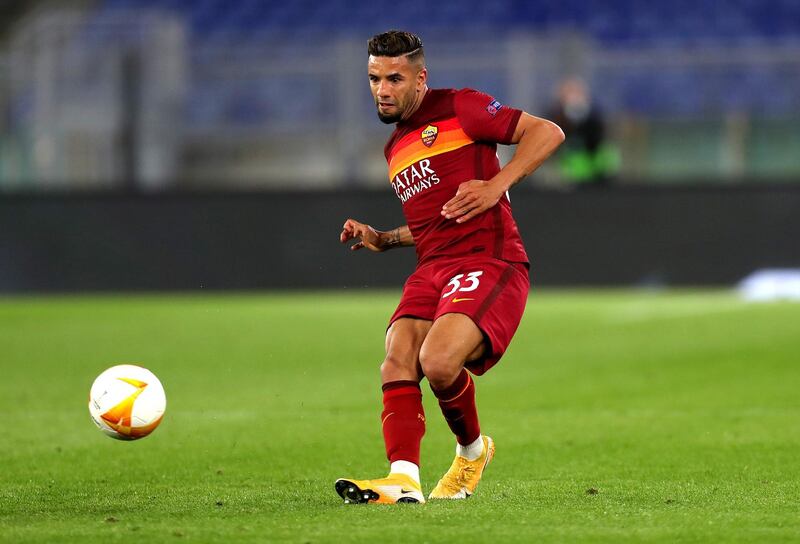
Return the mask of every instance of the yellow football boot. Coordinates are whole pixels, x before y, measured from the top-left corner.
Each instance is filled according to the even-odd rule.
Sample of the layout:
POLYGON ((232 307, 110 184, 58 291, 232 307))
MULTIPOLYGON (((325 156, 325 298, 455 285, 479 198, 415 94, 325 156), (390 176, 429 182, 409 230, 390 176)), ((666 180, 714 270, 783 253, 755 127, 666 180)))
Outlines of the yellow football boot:
POLYGON ((335 485, 336 492, 343 498, 345 504, 356 504, 371 503, 384 504, 407 503, 424 503, 425 499, 420 485, 410 477, 404 474, 390 474, 385 478, 369 480, 340 479, 336 480, 335 485))
POLYGON ((464 499, 470 497, 474 492, 482 476, 483 471, 492 459, 495 452, 495 446, 493 440, 487 436, 482 436, 484 447, 483 452, 479 458, 473 461, 457 455, 448 471, 444 475, 430 494, 428 499, 464 499))

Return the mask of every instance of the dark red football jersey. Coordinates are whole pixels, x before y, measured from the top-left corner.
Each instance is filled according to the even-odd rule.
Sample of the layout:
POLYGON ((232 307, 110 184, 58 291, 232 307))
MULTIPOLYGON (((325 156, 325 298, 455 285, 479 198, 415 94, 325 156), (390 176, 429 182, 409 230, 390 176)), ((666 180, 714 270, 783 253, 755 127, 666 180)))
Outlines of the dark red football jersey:
POLYGON ((419 262, 438 256, 473 256, 482 254, 507 261, 528 263, 528 259, 512 214, 509 199, 505 194, 494 207, 464 223, 458 223, 441 215, 442 206, 454 196, 460 184, 471 179, 489 180, 500 171, 500 166, 496 151, 497 143, 509 144, 522 111, 502 105, 489 95, 470 89, 429 89, 419 108, 409 119, 399 122, 385 147, 391 184, 401 202, 406 220, 414 239, 419 262))

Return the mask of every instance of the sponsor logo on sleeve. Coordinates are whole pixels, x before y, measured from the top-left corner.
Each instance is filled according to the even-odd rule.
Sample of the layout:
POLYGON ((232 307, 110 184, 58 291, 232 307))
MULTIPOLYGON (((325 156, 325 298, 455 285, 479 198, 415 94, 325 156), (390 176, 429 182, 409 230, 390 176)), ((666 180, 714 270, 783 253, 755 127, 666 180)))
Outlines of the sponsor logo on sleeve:
POLYGON ((495 116, 497 113, 503 106, 500 102, 494 99, 487 105, 486 110, 490 115, 495 116))
POLYGON ((438 134, 438 127, 432 125, 428 125, 421 133, 421 139, 423 144, 427 147, 431 147, 436 139, 438 134))

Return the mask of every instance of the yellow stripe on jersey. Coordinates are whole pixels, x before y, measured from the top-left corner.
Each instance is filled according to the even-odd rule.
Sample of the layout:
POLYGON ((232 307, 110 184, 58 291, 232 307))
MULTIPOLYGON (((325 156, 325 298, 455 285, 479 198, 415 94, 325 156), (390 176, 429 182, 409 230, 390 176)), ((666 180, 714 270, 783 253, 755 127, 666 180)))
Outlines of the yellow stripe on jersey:
POLYGON ((462 129, 456 117, 448 120, 431 124, 438 128, 437 136, 430 147, 426 146, 423 142, 421 134, 425 127, 413 132, 401 140, 394 148, 389 161, 389 175, 391 180, 401 171, 421 160, 458 149, 474 142, 462 129))

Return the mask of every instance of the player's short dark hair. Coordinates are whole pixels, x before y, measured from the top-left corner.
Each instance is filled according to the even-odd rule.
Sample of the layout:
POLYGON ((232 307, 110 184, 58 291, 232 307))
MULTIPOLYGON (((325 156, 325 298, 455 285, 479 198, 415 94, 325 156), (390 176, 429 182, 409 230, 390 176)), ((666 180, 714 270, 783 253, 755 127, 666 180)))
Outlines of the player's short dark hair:
POLYGON ((416 62, 421 61, 424 65, 424 50, 422 41, 419 36, 409 32, 395 30, 391 30, 374 36, 368 41, 368 54, 372 56, 380 56, 391 57, 406 56, 409 62, 416 62))

